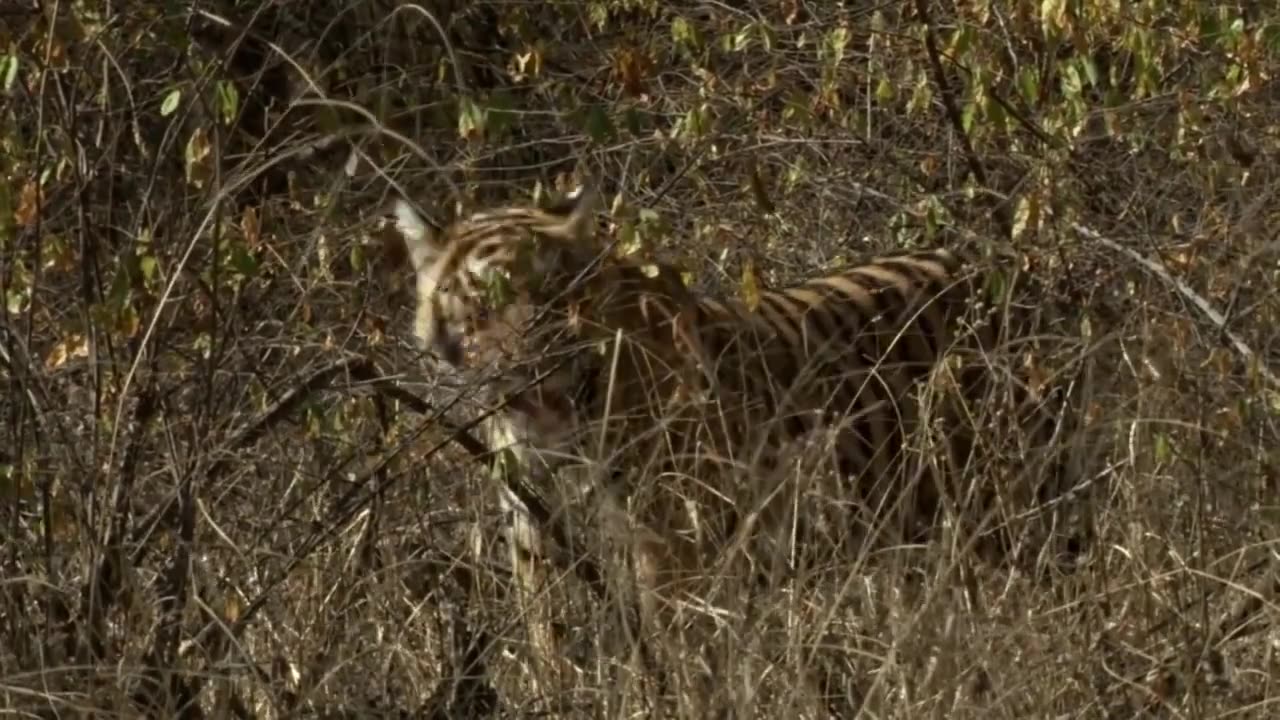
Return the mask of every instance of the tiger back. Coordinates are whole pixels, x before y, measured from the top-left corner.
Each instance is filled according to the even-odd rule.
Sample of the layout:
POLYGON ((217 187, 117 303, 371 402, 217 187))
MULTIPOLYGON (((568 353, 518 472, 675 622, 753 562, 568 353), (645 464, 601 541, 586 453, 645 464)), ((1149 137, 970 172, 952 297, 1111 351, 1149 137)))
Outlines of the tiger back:
MULTIPOLYGON (((989 470, 991 418, 1002 414, 1020 425, 1017 432, 1041 450, 1053 445, 1055 406, 1036 398, 1013 366, 1034 325, 1034 310, 990 295, 984 267, 944 248, 877 256, 839 272, 760 293, 754 309, 741 301, 701 299, 692 320, 705 376, 714 387, 716 414, 727 429, 720 435, 725 448, 752 453, 734 462, 754 469, 757 478, 777 477, 789 446, 824 430, 827 440, 820 445, 843 480, 839 494, 860 500, 845 520, 867 524, 869 533, 847 535, 854 542, 891 524, 907 535, 896 539, 918 539, 937 525, 945 505, 971 505, 980 512, 1005 488, 977 481, 989 470)), ((790 527, 806 519, 793 517, 780 523, 790 527)), ((777 495, 777 486, 765 486, 759 493, 777 495)), ((1029 466, 1035 452, 1028 450, 1022 457, 1029 466)), ((1060 472, 1046 460, 1045 474, 1060 472)))

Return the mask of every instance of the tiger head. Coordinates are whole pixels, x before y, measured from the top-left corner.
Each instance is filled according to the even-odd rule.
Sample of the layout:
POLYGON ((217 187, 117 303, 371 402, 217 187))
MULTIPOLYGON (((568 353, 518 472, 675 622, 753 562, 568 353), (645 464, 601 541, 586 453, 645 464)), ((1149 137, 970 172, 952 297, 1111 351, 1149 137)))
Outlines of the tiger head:
POLYGON ((422 348, 459 370, 469 364, 468 345, 478 349, 480 340, 518 332, 535 306, 546 305, 559 285, 568 285, 567 269, 580 264, 581 246, 593 233, 594 196, 585 190, 567 198, 565 202, 548 208, 506 207, 477 212, 442 228, 433 227, 403 199, 395 203, 396 225, 404 239, 416 277, 417 303, 413 334, 422 348))
POLYGON ((525 418, 543 416, 545 426, 569 427, 572 413, 582 413, 618 339, 628 342, 628 362, 635 363, 636 347, 668 364, 681 362, 673 337, 680 335, 682 311, 694 306, 678 274, 666 266, 644 266, 614 257, 597 239, 595 214, 598 194, 584 187, 547 207, 511 206, 478 211, 443 228, 432 227, 403 199, 395 203, 395 218, 416 274, 417 305, 413 333, 421 347, 457 370, 498 367, 501 375, 487 386, 525 418), (535 374, 541 378, 539 388, 531 389, 535 374))

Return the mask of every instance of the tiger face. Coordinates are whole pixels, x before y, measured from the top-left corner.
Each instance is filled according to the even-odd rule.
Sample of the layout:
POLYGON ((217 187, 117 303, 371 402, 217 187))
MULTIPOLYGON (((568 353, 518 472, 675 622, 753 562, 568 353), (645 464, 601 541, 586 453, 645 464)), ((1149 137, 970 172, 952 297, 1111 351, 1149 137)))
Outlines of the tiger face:
POLYGON ((595 194, 583 190, 559 205, 544 209, 516 207, 479 212, 441 229, 431 226, 403 199, 395 204, 396 225, 404 238, 416 276, 418 301, 413 334, 422 347, 458 370, 468 366, 467 347, 479 350, 490 344, 504 342, 519 334, 537 308, 547 306, 556 288, 564 289, 572 279, 564 272, 581 263, 568 261, 581 253, 581 245, 592 233, 595 194))
MULTIPOLYGON (((413 333, 420 346, 452 369, 497 371, 484 380, 484 385, 506 409, 506 434, 516 434, 545 450, 565 450, 583 420, 599 420, 604 407, 599 396, 606 375, 632 377, 637 366, 646 365, 647 377, 671 378, 684 361, 671 337, 679 332, 681 311, 694 305, 676 272, 659 265, 645 267, 610 256, 595 240, 596 192, 587 187, 546 208, 515 206, 477 212, 442 229, 432 227, 403 199, 395 204, 396 227, 404 237, 416 276, 417 302, 413 333)), ((613 383, 610 392, 648 392, 652 382, 641 388, 613 383)))

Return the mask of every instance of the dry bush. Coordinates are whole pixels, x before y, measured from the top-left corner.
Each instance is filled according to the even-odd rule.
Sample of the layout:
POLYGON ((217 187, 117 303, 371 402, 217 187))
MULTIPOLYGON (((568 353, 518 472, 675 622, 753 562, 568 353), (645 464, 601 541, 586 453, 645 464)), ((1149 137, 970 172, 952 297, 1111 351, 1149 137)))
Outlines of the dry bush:
POLYGON ((478 416, 469 387, 429 373, 405 341, 412 290, 399 246, 378 215, 400 189, 444 217, 461 205, 525 199, 535 180, 551 187, 587 170, 605 183, 623 250, 678 263, 702 293, 750 293, 882 250, 977 238, 980 245, 1019 257, 1070 307, 1090 365, 1085 431, 1070 439, 1097 471, 1097 498, 1083 518, 1096 539, 1077 571, 1040 584, 1017 572, 972 566, 972 593, 955 579, 969 560, 946 541, 911 550, 911 560, 838 558, 794 582, 759 588, 724 577, 706 600, 716 608, 701 656, 714 660, 711 713, 767 718, 820 710, 880 717, 1264 717, 1276 698, 1277 386, 1275 373, 1277 180, 1274 173, 1280 15, 1258 4, 1056 2, 671 4, 626 0, 579 3, 213 2, 124 5, 81 1, 0 6, 0 381, 0 522, 0 693, 3 705, 28 715, 287 716, 681 715, 696 669, 676 658, 640 674, 626 661, 626 587, 609 587, 618 558, 578 547, 554 559, 548 596, 583 675, 550 677, 533 661, 498 537, 493 477, 463 429, 478 416))

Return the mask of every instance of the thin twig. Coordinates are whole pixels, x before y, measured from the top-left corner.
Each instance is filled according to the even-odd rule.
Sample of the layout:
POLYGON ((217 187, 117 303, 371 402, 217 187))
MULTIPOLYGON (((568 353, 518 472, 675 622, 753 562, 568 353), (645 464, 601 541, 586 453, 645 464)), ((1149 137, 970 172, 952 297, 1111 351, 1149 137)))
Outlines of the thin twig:
MULTIPOLYGON (((963 117, 950 84, 946 80, 945 74, 926 0, 915 0, 915 5, 919 19, 924 27, 924 40, 927 58, 933 80, 938 89, 945 115, 960 143, 969 171, 980 186, 988 186, 987 176, 983 165, 964 127, 963 117)), ((1007 205, 1000 205, 995 208, 994 217, 1006 237, 1013 237, 1012 225, 1007 212, 1007 205)))
POLYGON ((1077 222, 1070 225, 1076 232, 1087 239, 1124 255, 1154 274, 1172 287, 1197 309, 1213 324, 1214 328, 1224 336, 1239 355, 1254 366, 1272 389, 1280 389, 1280 377, 1276 376, 1238 335, 1228 328, 1226 318, 1205 299, 1183 281, 1173 276, 1164 265, 1157 260, 1151 259, 1102 235, 1098 232, 1077 222))

